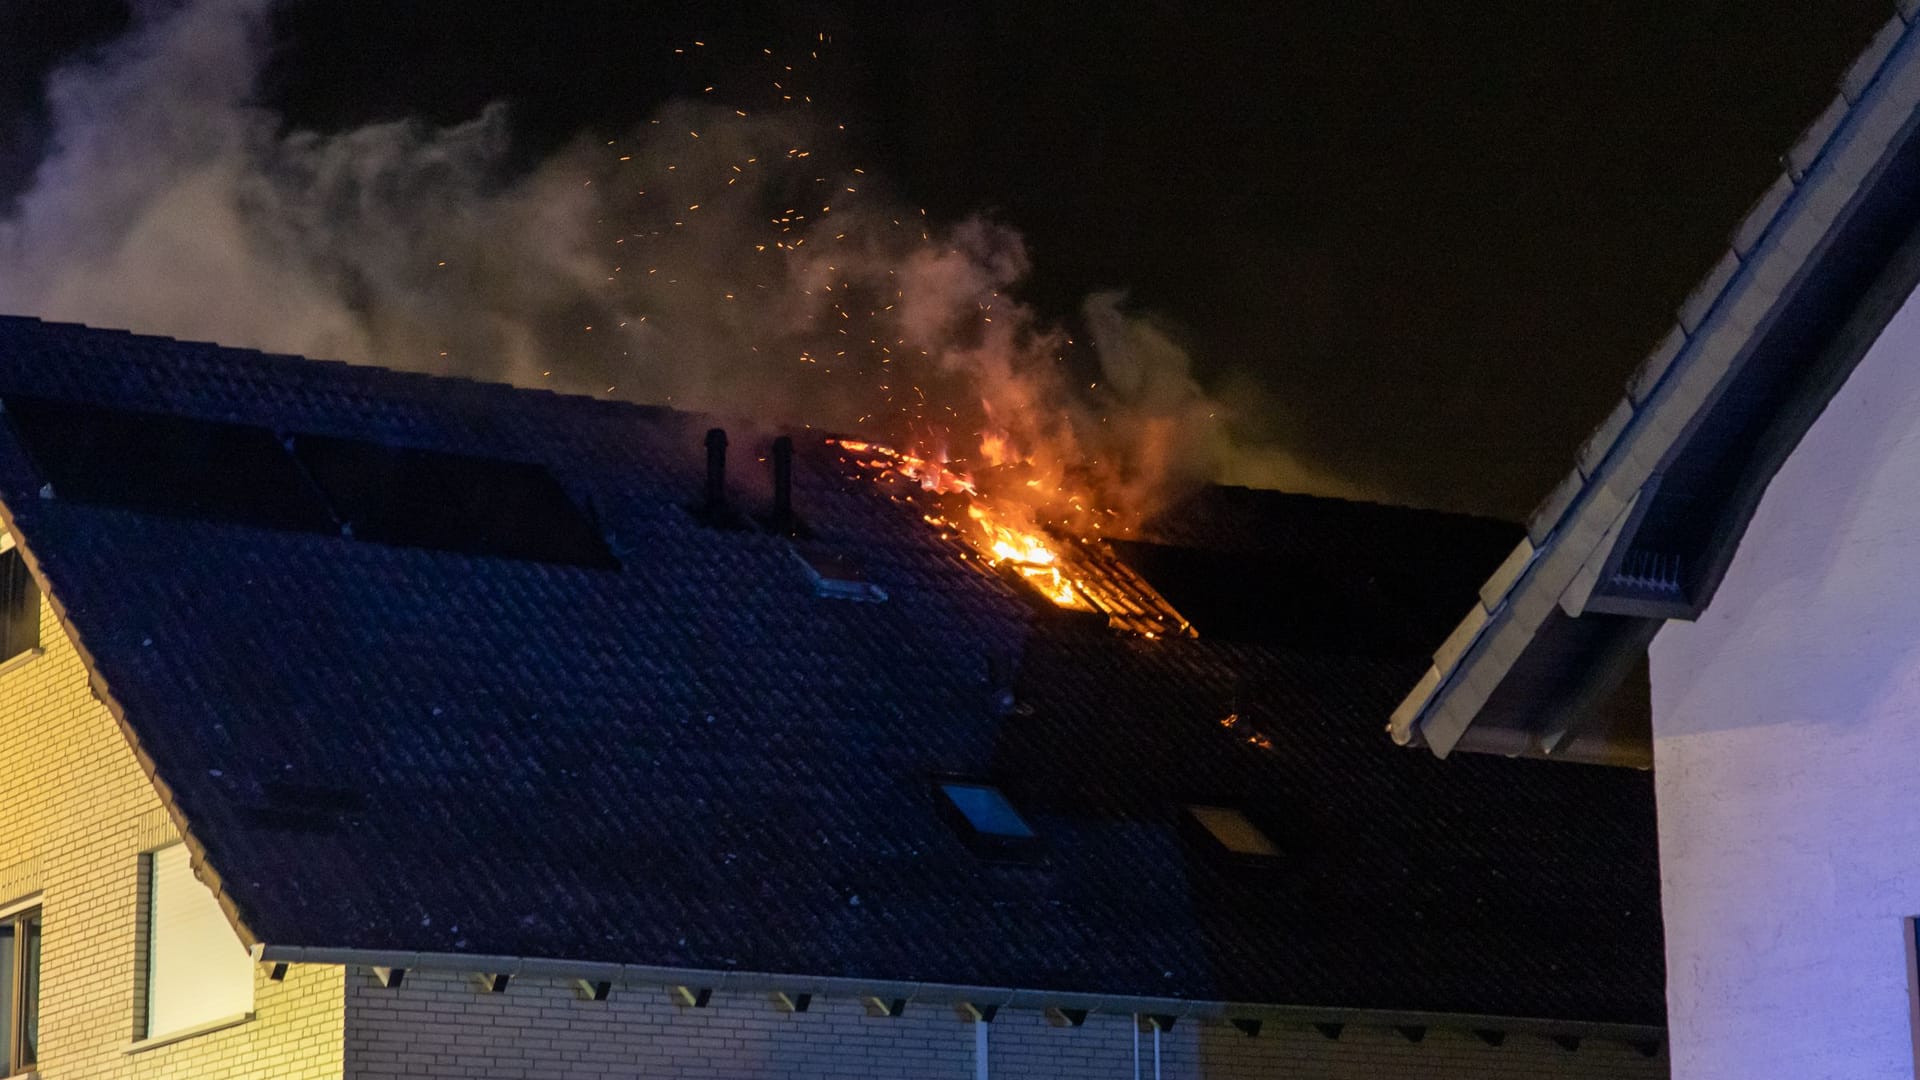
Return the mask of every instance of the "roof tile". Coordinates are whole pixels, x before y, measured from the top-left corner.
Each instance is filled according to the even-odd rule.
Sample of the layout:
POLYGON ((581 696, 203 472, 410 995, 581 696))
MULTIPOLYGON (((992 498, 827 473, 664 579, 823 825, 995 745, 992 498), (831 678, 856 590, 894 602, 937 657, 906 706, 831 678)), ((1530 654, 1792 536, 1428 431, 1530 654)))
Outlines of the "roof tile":
POLYGON ((1873 80, 1877 77, 1887 58, 1904 35, 1906 28, 1905 20, 1896 12, 1876 33, 1840 80, 1840 93, 1850 102, 1857 103, 1863 97, 1873 80))
POLYGON ((1631 401, 1624 398, 1617 402, 1607 417, 1588 437, 1582 444, 1577 459, 1578 468, 1583 475, 1591 477, 1597 472, 1621 436, 1632 422, 1634 417, 1634 409, 1631 401))
POLYGON ((1471 646, 1488 620, 1488 611, 1476 603, 1469 608, 1467 614, 1434 653, 1433 665, 1443 671, 1450 671, 1461 657, 1471 646))
POLYGON ((1726 287, 1738 272, 1741 261, 1738 255, 1730 250, 1726 251, 1683 303, 1677 314, 1677 322, 1690 335, 1697 332, 1717 303, 1726 287))
POLYGON ((1559 483, 1535 511, 1529 521, 1527 529, 1528 537, 1535 546, 1543 546, 1577 497, 1585 480, 1577 468, 1566 473, 1559 483))
POLYGON ((1796 188, 1793 178, 1783 172, 1777 176, 1772 184, 1762 193, 1731 235, 1730 242, 1733 251, 1743 259, 1747 259, 1765 235, 1796 188))
POLYGON ((1530 565, 1537 549, 1528 538, 1523 537, 1482 586, 1479 595, 1481 604, 1489 610, 1497 606, 1511 587, 1517 581, 1530 565))
POLYGON ((1786 155, 1787 173, 1795 183, 1801 183, 1825 151, 1829 142, 1847 116, 1850 104, 1845 96, 1837 94, 1805 130, 1786 155))
POLYGON ((1655 390, 1676 358, 1684 348, 1688 339, 1686 332, 1676 323, 1637 369, 1628 386, 1628 398, 1636 405, 1644 405, 1655 390))
MULTIPOLYGON (((276 945, 502 955, 1249 1001, 1658 1023, 1664 1008, 1651 787, 1642 773, 1493 759, 1444 763, 1396 749, 1377 726, 1428 663, 1310 640, 1286 647, 1206 638, 1146 642, 1040 606, 971 562, 821 442, 796 448, 793 498, 816 543, 852 556, 889 599, 857 604, 816 596, 787 539, 749 529, 710 530, 685 509, 700 488, 702 416, 8 320, 0 325, 0 395, 28 393, 540 461, 592 503, 624 563, 617 571, 462 555, 36 498, 37 474, 0 423, 0 497, 251 933, 276 945), (992 777, 1047 843, 1039 863, 982 862, 941 820, 930 777, 957 773, 992 777), (1178 807, 1198 795, 1240 808, 1285 851, 1286 874, 1247 875, 1188 844, 1178 807), (289 831, 271 811, 289 785, 339 787, 363 807, 289 831), (989 673, 1008 657, 1017 708, 1000 709, 989 673)), ((1428 512, 1219 489, 1188 517, 1154 526, 1158 540, 1323 568, 1357 599, 1443 581, 1463 605, 1513 533, 1428 512)), ((729 476, 743 505, 767 499, 766 478, 749 467, 729 476)), ((1421 625, 1421 608, 1380 603, 1381 632, 1421 625)))

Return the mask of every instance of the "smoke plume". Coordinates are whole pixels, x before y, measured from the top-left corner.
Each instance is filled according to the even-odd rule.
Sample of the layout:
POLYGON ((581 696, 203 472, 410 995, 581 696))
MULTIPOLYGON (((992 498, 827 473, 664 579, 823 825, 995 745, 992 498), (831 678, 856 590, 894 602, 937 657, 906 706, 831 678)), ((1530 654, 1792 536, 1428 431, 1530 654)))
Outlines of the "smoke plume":
POLYGON ((1048 519, 1117 509, 1120 528, 1188 485, 1248 467, 1225 435, 1224 410, 1200 389, 1174 336, 1109 292, 1089 298, 1083 315, 1101 375, 1082 380, 1062 357, 1079 343, 1011 297, 1030 267, 1020 235, 986 218, 939 229, 846 155, 837 127, 805 107, 743 109, 712 97, 672 102, 621 139, 583 139, 531 168, 509 168, 509 115, 498 105, 453 127, 394 121, 328 134, 292 130, 254 97, 270 45, 271 0, 177 0, 137 4, 133 29, 105 49, 56 71, 47 85, 53 139, 31 187, 0 221, 0 310, 279 351, 481 376, 847 432, 948 456, 979 473, 1014 476, 1048 519))

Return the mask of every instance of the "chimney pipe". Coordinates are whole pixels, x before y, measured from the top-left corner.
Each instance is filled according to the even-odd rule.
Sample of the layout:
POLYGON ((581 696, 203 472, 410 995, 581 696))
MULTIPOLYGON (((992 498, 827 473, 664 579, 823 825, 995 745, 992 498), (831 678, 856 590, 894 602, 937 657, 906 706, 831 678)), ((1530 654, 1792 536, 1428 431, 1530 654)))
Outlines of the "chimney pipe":
POLYGON ((793 443, 791 437, 783 435, 773 441, 771 453, 773 470, 773 499, 772 524, 774 531, 785 534, 793 531, 795 521, 793 512, 791 491, 793 443))
POLYGON ((704 509, 709 516, 717 518, 726 511, 725 477, 727 437, 723 429, 715 427, 709 430, 705 436, 706 458, 706 483, 704 509))

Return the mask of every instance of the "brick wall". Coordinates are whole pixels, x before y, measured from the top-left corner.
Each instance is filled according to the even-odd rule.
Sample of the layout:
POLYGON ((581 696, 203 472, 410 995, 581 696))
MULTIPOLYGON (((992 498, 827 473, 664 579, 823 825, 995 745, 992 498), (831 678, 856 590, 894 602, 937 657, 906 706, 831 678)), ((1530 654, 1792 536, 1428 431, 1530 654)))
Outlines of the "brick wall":
MULTIPOLYGON (((781 1013, 762 995, 716 993, 703 1009, 674 1004, 663 987, 617 988, 606 1002, 582 1001, 567 984, 551 979, 515 980, 503 994, 484 993, 464 974, 410 971, 399 988, 382 988, 363 970, 347 974, 346 1076, 351 1080, 404 1076, 475 1078, 721 1077, 754 1080, 785 1078, 974 1077, 975 1030, 943 1004, 913 1004, 898 1018, 871 1018, 856 1000, 816 998, 806 1013, 781 1013)), ((1594 1040, 1571 1052, 1546 1039, 1516 1034, 1495 1048, 1464 1032, 1432 1031, 1417 1045, 1388 1029, 1349 1028, 1336 1043, 1308 1027, 1269 1025, 1254 1039, 1229 1026, 1182 1021, 1162 1039, 1162 1075, 1168 1078, 1357 1080, 1550 1077, 1588 1080, 1665 1077, 1665 1057, 1647 1058, 1628 1046, 1594 1040)), ((1112 1078, 1132 1076, 1133 1028, 1129 1017, 1094 1015, 1079 1029, 1050 1027, 1038 1012, 1001 1012, 989 1027, 989 1065, 995 1078, 1112 1078)), ((1152 1076, 1152 1034, 1140 1035, 1144 1074, 1152 1076)))
POLYGON ((39 893, 44 916, 39 1069, 43 1080, 102 1080, 119 1077, 283 1077, 300 1080, 341 1075, 343 971, 333 966, 296 967, 278 984, 257 973, 254 1018, 239 1025, 128 1054, 135 1035, 139 853, 175 838, 161 803, 107 710, 92 695, 79 657, 43 601, 41 622, 44 653, 0 670, 0 895, 2 905, 39 893))
MULTIPOLYGON (((43 604, 43 655, 0 671, 0 898, 2 905, 38 892, 45 916, 40 1077, 50 1080, 132 1077, 225 1078, 528 1077, 973 1077, 975 1030, 944 1005, 915 1004, 899 1019, 870 1019, 857 1001, 818 998, 806 1014, 782 1014, 760 995, 716 994, 705 1009, 677 1006, 660 987, 618 988, 607 1002, 583 1001, 557 979, 516 980, 504 994, 480 993, 464 975, 415 971, 396 989, 379 988, 367 973, 322 965, 295 965, 282 983, 258 969, 253 1020, 133 1053, 137 995, 138 854, 175 838, 170 822, 109 713, 91 694, 78 656, 43 604)), ((1385 1029, 1349 1028, 1336 1043, 1309 1029, 1270 1025, 1254 1040, 1225 1025, 1182 1022, 1162 1040, 1163 1075, 1170 1078, 1302 1078, 1370 1080, 1541 1076, 1588 1080, 1665 1077, 1665 1058, 1648 1059, 1624 1045, 1593 1041, 1571 1053, 1544 1039, 1516 1034, 1494 1048, 1463 1032, 1434 1031, 1416 1045, 1385 1029)), ((1052 1028, 1036 1013, 1003 1012, 989 1028, 991 1076, 1031 1078, 1123 1077, 1132 1075, 1133 1031, 1128 1017, 1093 1016, 1079 1029, 1052 1028)), ((1152 1035, 1139 1040, 1151 1076, 1152 1035)))

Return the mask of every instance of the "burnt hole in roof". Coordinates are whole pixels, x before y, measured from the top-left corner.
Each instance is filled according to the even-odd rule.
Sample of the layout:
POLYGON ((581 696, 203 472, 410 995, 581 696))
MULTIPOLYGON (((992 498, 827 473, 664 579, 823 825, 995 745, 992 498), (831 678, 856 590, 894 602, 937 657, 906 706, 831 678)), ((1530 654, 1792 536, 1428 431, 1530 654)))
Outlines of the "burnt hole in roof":
POLYGON ((540 465, 386 445, 331 436, 299 435, 291 440, 293 454, 355 538, 374 542, 615 570, 619 565, 599 531, 548 470, 540 465))
POLYGON ((155 513, 307 531, 333 531, 335 525, 318 493, 307 483, 272 431, 266 428, 9 395, 3 400, 7 417, 42 480, 50 484, 55 497, 155 513))

